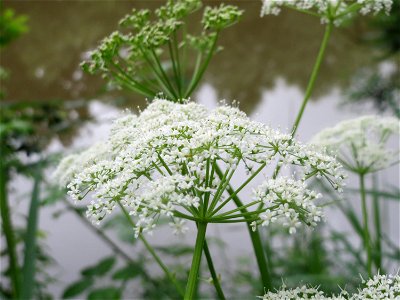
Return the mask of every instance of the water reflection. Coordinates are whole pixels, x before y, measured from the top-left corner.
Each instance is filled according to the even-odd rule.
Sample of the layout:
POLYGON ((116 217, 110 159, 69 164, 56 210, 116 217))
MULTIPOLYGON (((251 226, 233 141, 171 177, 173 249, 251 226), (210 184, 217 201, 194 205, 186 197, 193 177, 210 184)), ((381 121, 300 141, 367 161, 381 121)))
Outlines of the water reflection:
MULTIPOLYGON (((9 99, 15 101, 34 98, 43 100, 87 98, 98 97, 105 99, 120 97, 127 99, 122 105, 132 107, 145 104, 142 97, 122 92, 104 93, 104 81, 98 77, 89 76, 80 72, 79 65, 86 51, 96 46, 99 40, 117 28, 118 20, 132 8, 157 7, 163 1, 117 1, 105 1, 97 2, 83 1, 31 2, 27 3, 6 1, 6 5, 14 8, 19 12, 29 15, 31 31, 4 51, 2 64, 14 74, 6 84, 9 99)), ((278 17, 259 17, 260 3, 256 1, 236 3, 246 11, 241 22, 224 32, 220 42, 226 49, 215 57, 205 77, 205 81, 213 85, 218 92, 218 98, 235 99, 241 102, 243 109, 247 112, 253 112, 261 98, 263 89, 274 87, 276 78, 283 78, 289 84, 304 90, 316 55, 323 32, 318 19, 291 11, 287 11, 278 17)), ((347 29, 335 29, 315 90, 315 98, 330 92, 333 86, 346 87, 353 71, 361 66, 374 64, 371 55, 355 37, 366 31, 362 23, 347 29)), ((211 1, 214 6, 218 1, 211 1)))

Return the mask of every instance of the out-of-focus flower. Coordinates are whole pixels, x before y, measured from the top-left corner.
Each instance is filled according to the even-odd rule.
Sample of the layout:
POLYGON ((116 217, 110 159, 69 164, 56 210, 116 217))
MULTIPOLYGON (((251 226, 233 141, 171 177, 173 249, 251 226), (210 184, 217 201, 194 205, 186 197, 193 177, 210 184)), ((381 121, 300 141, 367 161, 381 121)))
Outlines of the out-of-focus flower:
POLYGON ((312 143, 328 149, 332 154, 337 155, 338 160, 342 163, 344 167, 353 172, 363 174, 379 171, 399 162, 399 151, 398 147, 391 148, 388 143, 391 137, 398 139, 400 131, 400 124, 399 120, 393 117, 364 116, 359 118, 344 121, 331 128, 324 129, 312 139, 312 143))
POLYGON ((365 287, 352 295, 345 291, 342 291, 339 295, 327 296, 316 288, 304 286, 293 289, 288 289, 284 286, 279 290, 275 292, 268 292, 263 296, 257 297, 266 300, 312 300, 363 300, 367 299, 382 300, 389 300, 400 299, 400 275, 375 275, 374 277, 363 283, 365 287))
POLYGON ((337 0, 262 0, 261 16, 268 15, 278 15, 280 12, 283 6, 305 13, 320 17, 322 23, 332 22, 336 25, 340 25, 345 19, 358 12, 364 15, 371 13, 375 14, 384 11, 385 13, 389 13, 392 5, 393 0, 359 0, 355 1, 337 0))

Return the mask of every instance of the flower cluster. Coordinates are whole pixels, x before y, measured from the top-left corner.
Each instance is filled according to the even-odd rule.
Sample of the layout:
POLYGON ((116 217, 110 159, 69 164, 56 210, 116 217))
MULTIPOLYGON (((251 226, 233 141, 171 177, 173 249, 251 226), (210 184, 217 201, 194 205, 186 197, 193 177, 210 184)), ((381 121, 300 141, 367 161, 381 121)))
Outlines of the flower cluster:
POLYGON ((328 296, 316 288, 304 286, 293 289, 288 289, 284 286, 276 292, 268 292, 263 296, 257 297, 266 300, 300 300, 304 299, 323 300, 363 300, 367 299, 384 300, 389 300, 400 299, 400 275, 375 275, 374 277, 363 283, 365 287, 356 293, 351 295, 347 292, 343 291, 338 295, 328 296))
POLYGON ((237 22, 242 15, 243 11, 237 9, 237 7, 230 5, 226 5, 222 4, 218 7, 212 8, 207 6, 204 12, 202 23, 203 23, 205 29, 210 29, 218 31, 222 29, 230 26, 237 22))
POLYGON ((365 288, 359 291, 357 294, 353 295, 351 299, 355 300, 372 299, 400 299, 400 277, 397 273, 397 275, 376 275, 372 278, 362 284, 365 284, 365 288))
POLYGON ((344 19, 348 18, 353 14, 358 11, 363 15, 371 13, 375 14, 382 11, 389 13, 393 0, 360 0, 354 1, 322 0, 262 0, 261 16, 268 15, 277 15, 281 12, 281 7, 284 6, 309 14, 320 17, 322 23, 333 22, 337 25, 340 25, 344 19))
POLYGON ((198 51, 202 54, 213 55, 215 51, 213 45, 216 41, 218 32, 230 26, 238 21, 243 12, 233 5, 222 5, 216 8, 206 7, 203 14, 201 33, 194 35, 188 35, 186 28, 181 34, 177 31, 186 25, 187 17, 203 5, 200 0, 169 0, 166 4, 155 10, 153 14, 148 10, 134 10, 120 21, 121 31, 116 31, 104 39, 98 47, 89 53, 90 59, 82 63, 82 69, 91 74, 100 73, 112 81, 115 85, 133 90, 149 97, 154 97, 161 91, 172 100, 183 98, 183 87, 184 83, 181 77, 186 70, 181 70, 182 66, 180 59, 187 55, 186 51, 191 47, 194 51, 198 51), (168 53, 173 69, 164 67, 162 62, 168 53), (180 53, 181 49, 186 54, 180 53), (198 47, 200 43, 203 47, 198 47), (198 41, 194 43, 190 41, 198 41))
POLYGON ((358 118, 341 122, 332 128, 324 129, 313 138, 312 143, 322 147, 326 147, 331 153, 336 154, 344 167, 353 172, 358 173, 372 173, 386 168, 399 162, 399 151, 398 147, 392 149, 388 144, 391 137, 398 139, 400 132, 400 124, 399 120, 393 117, 364 116, 358 118))
POLYGON ((186 230, 182 219, 214 223, 225 222, 254 222, 253 226, 264 225, 279 219, 293 234, 301 222, 312 225, 321 219, 322 211, 312 202, 320 196, 306 188, 305 180, 314 176, 326 178, 335 189, 341 189, 344 176, 341 170, 341 165, 332 157, 315 150, 313 146, 300 144, 290 136, 271 129, 263 124, 252 121, 239 109, 225 105, 219 107, 209 112, 204 106, 189 102, 185 104, 177 104, 166 100, 156 99, 138 116, 127 114, 115 122, 109 138, 101 147, 97 145, 81 154, 64 158, 55 174, 63 184, 68 182, 69 195, 75 200, 80 200, 90 193, 92 201, 88 207, 87 216, 98 223, 118 205, 125 207, 137 220, 135 231, 137 236, 141 232, 151 232, 159 216, 171 218, 176 230, 186 230), (246 208, 262 205, 261 209, 251 211, 245 216, 236 209, 228 211, 225 206, 234 197, 227 192, 232 177, 240 165, 247 169, 248 175, 241 186, 234 191, 234 196, 238 193, 269 165, 278 161, 284 166, 291 166, 297 168, 301 178, 297 180, 283 177, 268 180, 256 189, 255 196, 251 203, 246 204, 246 208))
MULTIPOLYGON (((314 200, 321 197, 322 195, 307 189, 305 182, 300 180, 298 181, 284 177, 276 179, 270 179, 266 181, 258 187, 255 193, 255 199, 263 203, 268 210, 260 214, 260 219, 258 223, 262 225, 267 225, 276 221, 281 221, 285 227, 288 227, 291 234, 296 233, 296 228, 300 226, 302 222, 310 225, 315 226, 316 222, 320 221, 323 215, 322 209, 315 205, 314 200)), ((255 221, 253 224, 258 224, 255 221)))

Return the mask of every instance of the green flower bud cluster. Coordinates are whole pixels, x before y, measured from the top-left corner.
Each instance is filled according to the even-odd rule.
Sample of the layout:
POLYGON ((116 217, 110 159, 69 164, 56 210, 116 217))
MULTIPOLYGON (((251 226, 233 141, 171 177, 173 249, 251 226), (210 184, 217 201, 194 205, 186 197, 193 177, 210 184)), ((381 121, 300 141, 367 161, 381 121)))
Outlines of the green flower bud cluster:
POLYGON ((182 19, 200 8, 201 8, 202 4, 201 1, 197 0, 193 0, 173 1, 169 0, 165 5, 158 8, 155 12, 158 17, 163 20, 167 20, 173 18, 178 19, 182 19))
POLYGON ((243 11, 237 9, 237 7, 231 5, 227 5, 221 4, 220 6, 215 8, 207 7, 204 12, 202 23, 203 23, 205 29, 220 30, 228 27, 238 22, 243 12, 243 11))
POLYGON ((151 13, 148 9, 140 10, 135 9, 120 21, 121 31, 116 31, 104 39, 96 49, 90 52, 90 59, 82 63, 82 69, 91 74, 100 73, 118 86, 127 88, 151 98, 162 92, 168 99, 178 102, 182 99, 189 97, 198 84, 211 58, 220 49, 216 45, 218 34, 221 30, 234 24, 238 21, 243 12, 233 5, 222 5, 216 8, 206 7, 203 14, 201 32, 193 35, 187 33, 186 27, 190 16, 202 6, 201 0, 179 0, 175 1, 171 0, 151 13), (188 69, 194 67, 185 61, 190 55, 189 51, 197 53, 198 59, 190 80, 186 80, 188 69))

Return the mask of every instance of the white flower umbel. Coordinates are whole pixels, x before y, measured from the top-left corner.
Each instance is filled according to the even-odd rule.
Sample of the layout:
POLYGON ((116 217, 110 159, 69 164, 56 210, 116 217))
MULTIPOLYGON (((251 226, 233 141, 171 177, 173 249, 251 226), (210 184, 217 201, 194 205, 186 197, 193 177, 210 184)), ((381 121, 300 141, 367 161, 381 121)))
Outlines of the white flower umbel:
POLYGON ((362 289, 359 292, 353 295, 351 299, 355 300, 374 299, 380 300, 381 299, 400 299, 400 275, 378 275, 380 274, 374 276, 374 277, 363 283, 366 286, 362 289))
POLYGON ((400 299, 400 275, 375 275, 374 277, 363 283, 365 287, 357 292, 358 293, 350 294, 344 290, 338 295, 328 296, 316 288, 304 286, 293 289, 288 289, 284 286, 279 290, 275 292, 268 292, 263 296, 257 297, 266 300, 301 300, 305 299, 312 300, 310 299, 319 300, 363 300, 367 299, 382 300, 395 300, 400 299))
POLYGON ((381 12, 389 13, 392 6, 392 0, 345 0, 262 0, 261 16, 268 15, 278 15, 280 12, 283 6, 302 12, 316 16, 320 18, 322 23, 332 22, 336 25, 340 25, 345 19, 358 12, 364 15, 371 13, 375 14, 381 12))
POLYGON ((313 138, 312 142, 322 148, 326 148, 332 154, 337 156, 338 161, 340 161, 344 167, 355 174, 359 177, 359 183, 363 221, 363 228, 362 237, 367 259, 366 269, 370 277, 373 273, 372 259, 371 234, 369 228, 369 212, 366 193, 365 179, 366 175, 389 167, 399 162, 399 151, 398 140, 392 148, 390 145, 391 138, 398 139, 400 131, 400 123, 398 119, 390 117, 366 116, 342 122, 332 128, 324 129, 313 138))
POLYGON ((399 152, 398 143, 393 149, 388 145, 388 141, 392 138, 399 139, 400 125, 399 119, 392 117, 364 116, 355 119, 344 121, 331 128, 324 129, 313 138, 312 143, 322 147, 326 147, 332 154, 337 155, 338 160, 342 163, 344 167, 353 172, 364 174, 375 172, 386 168, 399 162, 399 152))
POLYGON ((314 200, 322 196, 313 191, 306 189, 306 185, 304 181, 298 181, 284 177, 276 179, 269 179, 257 188, 255 192, 255 199, 263 203, 268 210, 260 214, 260 221, 257 222, 263 225, 267 225, 270 223, 277 221, 281 221, 284 226, 288 227, 291 234, 296 232, 296 228, 300 226, 302 222, 310 225, 315 226, 317 222, 321 220, 322 216, 322 210, 314 204, 314 200))
POLYGON ((127 114, 116 120, 107 141, 81 154, 65 158, 61 163, 57 172, 63 185, 67 181, 68 192, 72 199, 80 200, 89 194, 92 200, 88 207, 87 215, 97 224, 118 205, 122 205, 136 220, 135 232, 137 237, 141 232, 152 232, 160 215, 169 218, 176 234, 187 230, 182 220, 211 223, 256 222, 252 225, 265 225, 276 220, 282 221, 292 234, 301 223, 313 225, 321 219, 322 211, 312 202, 320 196, 307 189, 305 181, 311 177, 317 176, 327 179, 335 189, 341 189, 343 177, 341 166, 335 159, 308 145, 303 145, 292 139, 291 135, 283 134, 257 122, 252 121, 242 112, 236 108, 224 105, 209 112, 204 106, 193 103, 179 104, 157 98, 138 116, 127 114), (258 188, 254 199, 250 202, 245 204, 245 208, 263 207, 242 214, 239 208, 227 211, 226 205, 267 166, 279 161, 282 166, 294 166, 301 177, 297 180, 281 177, 269 179, 258 188), (246 167, 249 173, 243 180, 243 184, 231 194, 227 193, 231 179, 239 165, 246 167))

